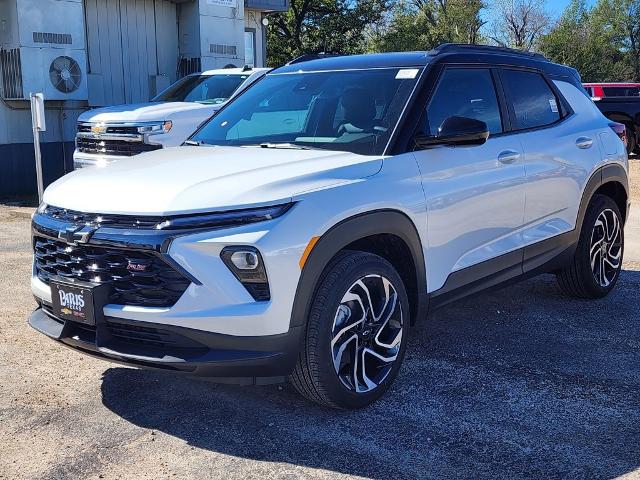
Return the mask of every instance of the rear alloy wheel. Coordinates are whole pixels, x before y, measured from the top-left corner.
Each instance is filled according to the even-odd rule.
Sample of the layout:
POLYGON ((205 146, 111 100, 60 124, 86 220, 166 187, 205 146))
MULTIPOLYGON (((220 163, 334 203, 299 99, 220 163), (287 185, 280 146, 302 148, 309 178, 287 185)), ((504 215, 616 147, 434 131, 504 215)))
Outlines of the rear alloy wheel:
POLYGON ((612 209, 605 209, 599 215, 594 226, 591 237, 590 256, 592 273, 597 283, 603 288, 608 288, 617 278, 622 262, 622 230, 619 217, 612 209))
POLYGON ((409 307, 405 288, 399 276, 391 264, 381 257, 369 253, 348 251, 340 253, 326 268, 314 299, 308 324, 305 342, 295 370, 291 377, 291 382, 302 395, 319 404, 336 408, 359 408, 369 405, 384 393, 396 376, 404 355, 409 321, 409 307))
POLYGON ((570 295, 582 298, 601 298, 607 295, 613 288, 617 282, 621 271, 624 249, 624 233, 622 219, 618 206, 611 198, 603 195, 595 195, 587 210, 582 228, 580 237, 572 263, 557 274, 559 284, 563 291, 570 295))

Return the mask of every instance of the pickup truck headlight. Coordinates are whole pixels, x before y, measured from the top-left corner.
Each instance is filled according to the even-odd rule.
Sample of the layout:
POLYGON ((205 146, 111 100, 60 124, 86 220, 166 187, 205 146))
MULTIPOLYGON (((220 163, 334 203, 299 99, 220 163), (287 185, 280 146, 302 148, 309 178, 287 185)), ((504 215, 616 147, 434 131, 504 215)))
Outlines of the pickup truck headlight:
POLYGON ((280 205, 215 213, 178 216, 168 219, 156 225, 156 229, 162 230, 227 227, 247 224, 270 220, 279 217, 288 211, 291 207, 293 203, 289 203, 280 205))
POLYGON ((138 132, 145 134, 159 134, 168 133, 172 128, 172 121, 166 121, 161 123, 155 124, 150 124, 138 127, 138 132))

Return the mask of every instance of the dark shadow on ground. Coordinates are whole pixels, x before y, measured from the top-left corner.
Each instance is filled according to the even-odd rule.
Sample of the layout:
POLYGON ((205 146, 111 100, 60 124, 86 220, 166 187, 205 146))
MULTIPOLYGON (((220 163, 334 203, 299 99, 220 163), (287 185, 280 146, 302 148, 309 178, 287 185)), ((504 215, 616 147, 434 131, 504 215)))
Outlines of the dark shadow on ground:
POLYGON ((168 433, 196 447, 248 459, 295 464, 378 479, 399 478, 610 478, 640 469, 640 310, 638 302, 640 272, 625 271, 616 290, 606 299, 592 302, 575 300, 560 295, 552 276, 540 277, 506 289, 466 300, 435 313, 414 331, 400 375, 388 395, 370 408, 354 412, 339 412, 322 409, 301 399, 290 387, 242 387, 222 386, 150 371, 115 368, 106 371, 102 385, 104 406, 136 425, 168 433))

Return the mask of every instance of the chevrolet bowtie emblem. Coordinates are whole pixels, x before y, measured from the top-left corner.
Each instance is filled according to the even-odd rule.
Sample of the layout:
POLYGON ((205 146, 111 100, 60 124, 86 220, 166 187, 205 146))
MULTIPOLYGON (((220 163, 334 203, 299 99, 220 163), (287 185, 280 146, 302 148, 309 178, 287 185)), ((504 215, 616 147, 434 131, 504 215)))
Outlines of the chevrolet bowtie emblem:
POLYGON ((107 132, 107 126, 104 124, 100 123, 91 126, 91 133, 97 135, 103 134, 107 132))
POLYGON ((86 225, 79 227, 69 227, 64 230, 60 230, 58 233, 58 238, 64 241, 69 244, 74 245, 81 243, 87 243, 93 234, 98 228, 90 225, 86 225))

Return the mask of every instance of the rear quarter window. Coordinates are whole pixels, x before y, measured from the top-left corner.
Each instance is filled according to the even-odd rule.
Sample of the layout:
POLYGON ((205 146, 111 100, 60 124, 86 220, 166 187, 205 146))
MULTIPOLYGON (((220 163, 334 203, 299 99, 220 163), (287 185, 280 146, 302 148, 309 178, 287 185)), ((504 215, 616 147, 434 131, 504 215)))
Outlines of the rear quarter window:
POLYGON ((515 129, 520 130, 546 126, 559 121, 561 117, 560 104, 553 91, 541 74, 527 71, 504 69, 501 74, 506 94, 510 100, 515 122, 515 129))

